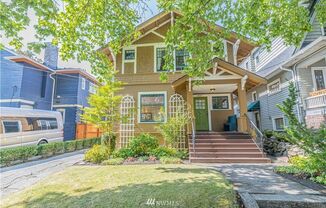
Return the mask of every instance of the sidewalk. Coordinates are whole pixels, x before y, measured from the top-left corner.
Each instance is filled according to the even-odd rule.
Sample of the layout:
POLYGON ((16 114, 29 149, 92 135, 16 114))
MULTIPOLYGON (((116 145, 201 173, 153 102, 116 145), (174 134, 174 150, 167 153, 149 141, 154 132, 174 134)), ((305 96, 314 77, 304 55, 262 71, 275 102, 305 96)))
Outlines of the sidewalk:
POLYGON ((317 191, 304 186, 303 185, 285 178, 273 172, 274 165, 268 164, 256 165, 258 164, 215 164, 213 165, 208 165, 225 174, 228 179, 232 182, 235 188, 243 199, 250 204, 246 207, 266 207, 264 208, 273 207, 326 207, 326 196, 317 191))
POLYGON ((77 152, 68 153, 60 155, 46 159, 30 162, 25 163, 9 167, 0 168, 1 180, 1 185, 0 198, 6 197, 8 195, 22 190, 34 184, 48 176, 63 170, 79 162, 83 159, 84 151, 86 150, 76 151, 77 152))

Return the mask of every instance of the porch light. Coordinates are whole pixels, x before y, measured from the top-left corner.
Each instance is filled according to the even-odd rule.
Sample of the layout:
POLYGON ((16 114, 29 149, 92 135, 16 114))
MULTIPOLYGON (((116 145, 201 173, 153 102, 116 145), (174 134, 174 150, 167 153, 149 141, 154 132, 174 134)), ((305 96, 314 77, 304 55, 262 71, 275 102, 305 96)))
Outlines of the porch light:
POLYGON ((211 92, 215 92, 216 89, 215 88, 211 88, 210 91, 211 92))

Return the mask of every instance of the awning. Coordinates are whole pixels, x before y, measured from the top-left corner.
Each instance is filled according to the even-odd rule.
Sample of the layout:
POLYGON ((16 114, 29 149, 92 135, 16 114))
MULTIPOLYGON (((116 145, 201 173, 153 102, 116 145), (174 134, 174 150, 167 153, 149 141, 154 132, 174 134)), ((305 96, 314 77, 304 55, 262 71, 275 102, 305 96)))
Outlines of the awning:
POLYGON ((251 102, 248 106, 248 112, 256 111, 260 109, 260 102, 258 101, 253 101, 255 102, 251 102))

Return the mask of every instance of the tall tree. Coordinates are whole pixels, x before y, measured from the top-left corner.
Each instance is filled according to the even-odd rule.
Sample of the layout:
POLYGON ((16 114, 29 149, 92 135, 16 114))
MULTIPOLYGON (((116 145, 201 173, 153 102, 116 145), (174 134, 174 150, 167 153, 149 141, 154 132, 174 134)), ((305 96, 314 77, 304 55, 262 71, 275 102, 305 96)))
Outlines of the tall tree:
MULTIPOLYGON (((39 41, 43 41, 47 38, 51 37, 52 43, 59 46, 61 56, 64 60, 75 58, 80 61, 89 61, 94 71, 101 75, 109 71, 113 71, 113 67, 109 67, 100 52, 93 50, 97 47, 109 47, 116 53, 122 45, 128 45, 132 39, 140 35, 134 29, 149 1, 143 0, 12 0, 8 2, 0 2, 0 29, 6 37, 11 38, 10 44, 19 49, 22 45, 22 38, 19 34, 29 23, 28 11, 34 11, 37 18, 36 35, 39 41)), ((223 56, 222 49, 222 39, 229 37, 231 31, 235 31, 241 37, 249 37, 258 44, 264 44, 268 47, 274 37, 281 37, 289 44, 298 44, 302 39, 305 33, 311 29, 308 19, 309 13, 300 0, 186 0, 158 0, 158 6, 165 11, 179 10, 183 15, 169 31, 165 41, 169 52, 176 48, 184 48, 194 55, 189 58, 189 63, 184 72, 191 76, 203 76, 204 72, 208 66, 208 60, 212 57, 209 49, 213 43, 215 48, 220 50, 219 56, 223 56), (222 33, 213 29, 212 24, 221 23, 225 29, 222 33)), ((317 0, 316 10, 321 24, 325 24, 326 0, 317 0)), ((173 53, 167 53, 167 61, 165 69, 171 68, 173 53)), ((37 43, 30 46, 35 50, 39 50, 42 45, 37 43)))

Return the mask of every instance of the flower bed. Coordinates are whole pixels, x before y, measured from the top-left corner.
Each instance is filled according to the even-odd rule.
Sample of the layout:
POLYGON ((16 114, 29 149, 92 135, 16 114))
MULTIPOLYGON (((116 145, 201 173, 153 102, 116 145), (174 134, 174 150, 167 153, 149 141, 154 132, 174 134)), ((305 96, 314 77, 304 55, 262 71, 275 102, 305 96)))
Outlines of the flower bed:
POLYGON ((29 146, 22 146, 10 148, 6 148, 0 149, 0 166, 8 166, 16 164, 21 163, 35 159, 45 158, 64 153, 71 152, 83 149, 91 148, 96 144, 100 144, 100 138, 91 138, 93 139, 76 140, 64 142, 55 142, 41 145, 29 146))

